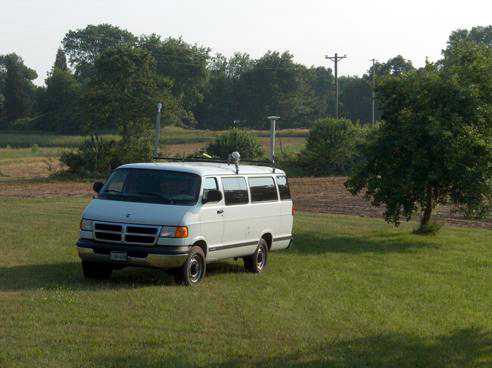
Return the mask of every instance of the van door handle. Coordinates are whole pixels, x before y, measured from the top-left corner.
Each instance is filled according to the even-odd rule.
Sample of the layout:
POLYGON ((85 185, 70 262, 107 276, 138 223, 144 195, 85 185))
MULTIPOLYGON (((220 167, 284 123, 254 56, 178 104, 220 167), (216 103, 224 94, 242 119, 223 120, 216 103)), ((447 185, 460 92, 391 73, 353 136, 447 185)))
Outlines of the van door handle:
POLYGON ((217 210, 217 214, 221 214, 225 211, 222 209, 221 210, 217 210))

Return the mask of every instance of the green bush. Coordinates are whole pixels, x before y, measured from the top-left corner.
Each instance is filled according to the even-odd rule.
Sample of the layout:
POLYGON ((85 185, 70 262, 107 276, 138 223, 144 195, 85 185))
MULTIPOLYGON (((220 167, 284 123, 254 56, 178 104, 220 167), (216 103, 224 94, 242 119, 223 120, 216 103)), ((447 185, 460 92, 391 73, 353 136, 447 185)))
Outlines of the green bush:
POLYGON ((349 120, 345 119, 323 118, 314 123, 309 132, 306 142, 306 146, 295 159, 287 160, 286 164, 297 174, 307 176, 349 175, 354 164, 358 159, 357 146, 361 144, 366 138, 366 129, 361 128, 349 120))
POLYGON ((206 151, 208 154, 222 159, 227 159, 229 154, 235 151, 239 152, 242 160, 246 159, 253 160, 261 158, 264 154, 264 150, 257 141, 256 137, 248 131, 241 129, 232 129, 219 136, 207 146, 206 151))
POLYGON ((67 174, 80 177, 100 177, 105 176, 117 167, 123 164, 135 162, 148 162, 152 160, 152 149, 151 138, 149 135, 139 136, 134 135, 125 139, 119 141, 111 140, 105 140, 96 135, 87 140, 75 151, 62 153, 61 162, 68 167, 67 174))

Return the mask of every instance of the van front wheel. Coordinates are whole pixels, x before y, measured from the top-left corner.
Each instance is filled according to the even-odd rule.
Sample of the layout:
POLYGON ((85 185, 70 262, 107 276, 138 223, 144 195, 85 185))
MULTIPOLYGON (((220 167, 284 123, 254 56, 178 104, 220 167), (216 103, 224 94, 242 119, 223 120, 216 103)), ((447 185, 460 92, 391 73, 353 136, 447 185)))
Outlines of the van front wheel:
POLYGON ((262 272, 265 268, 267 264, 268 252, 268 247, 265 239, 261 238, 259 242, 258 246, 254 254, 243 258, 245 269, 250 272, 254 273, 258 273, 262 272))
POLYGON ((191 251, 184 265, 177 269, 174 277, 177 284, 188 286, 195 286, 199 284, 203 279, 205 275, 206 271, 206 267, 205 256, 203 250, 198 246, 194 246, 191 251))

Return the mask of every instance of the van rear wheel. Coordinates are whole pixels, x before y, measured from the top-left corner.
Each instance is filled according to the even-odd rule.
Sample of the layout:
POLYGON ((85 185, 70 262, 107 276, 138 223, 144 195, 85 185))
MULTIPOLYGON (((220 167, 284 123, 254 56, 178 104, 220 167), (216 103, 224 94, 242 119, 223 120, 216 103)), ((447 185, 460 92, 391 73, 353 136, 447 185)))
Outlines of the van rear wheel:
POLYGON ((113 269, 111 265, 109 264, 97 262, 82 261, 82 268, 83 274, 86 278, 97 279, 107 279, 111 276, 113 269))
POLYGON ((268 246, 266 240, 262 238, 259 242, 258 246, 254 254, 243 258, 244 264, 245 269, 250 272, 255 273, 260 273, 266 268, 268 256, 268 246))
POLYGON ((201 283, 205 275, 206 271, 206 267, 205 256, 203 250, 198 246, 194 246, 191 251, 184 265, 177 269, 174 275, 175 280, 177 284, 188 286, 195 286, 201 283))

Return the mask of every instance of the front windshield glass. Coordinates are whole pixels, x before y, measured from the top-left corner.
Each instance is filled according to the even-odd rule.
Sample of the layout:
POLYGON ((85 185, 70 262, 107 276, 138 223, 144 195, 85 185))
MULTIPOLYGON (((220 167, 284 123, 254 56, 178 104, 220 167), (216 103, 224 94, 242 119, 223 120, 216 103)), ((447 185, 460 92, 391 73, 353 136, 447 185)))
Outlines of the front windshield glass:
POLYGON ((189 173, 173 171, 145 169, 119 169, 114 171, 100 192, 98 198, 102 199, 166 204, 181 205, 194 205, 197 201, 200 189, 201 181, 201 177, 197 175, 189 173))

